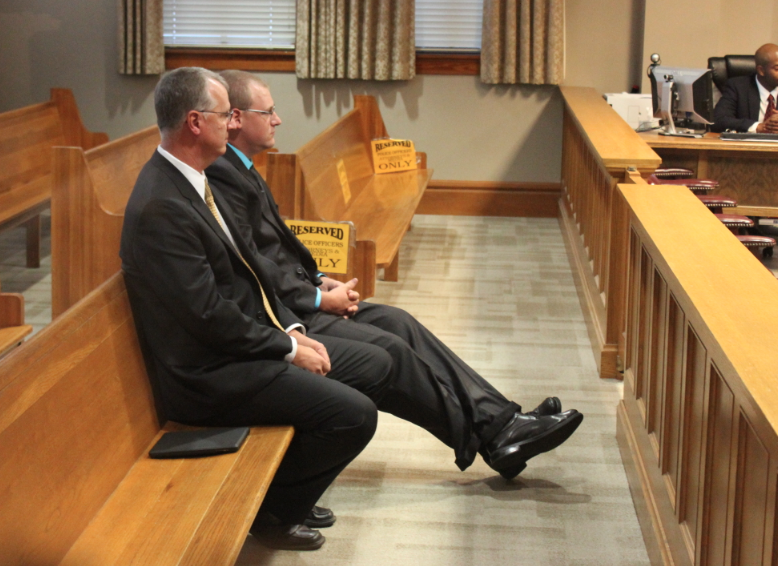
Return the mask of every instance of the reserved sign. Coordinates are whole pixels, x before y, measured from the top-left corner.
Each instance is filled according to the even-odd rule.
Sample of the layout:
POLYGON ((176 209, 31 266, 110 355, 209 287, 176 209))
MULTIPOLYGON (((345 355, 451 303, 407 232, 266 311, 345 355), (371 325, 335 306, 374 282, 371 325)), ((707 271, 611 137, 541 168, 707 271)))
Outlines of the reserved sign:
POLYGON ((348 255, 352 224, 348 222, 319 222, 288 219, 284 221, 290 229, 306 247, 310 252, 322 272, 338 274, 346 274, 348 265, 348 255))
POLYGON ((374 173, 378 174, 413 170, 417 168, 416 158, 416 154, 413 142, 409 140, 389 139, 378 139, 371 142, 372 146, 374 173))

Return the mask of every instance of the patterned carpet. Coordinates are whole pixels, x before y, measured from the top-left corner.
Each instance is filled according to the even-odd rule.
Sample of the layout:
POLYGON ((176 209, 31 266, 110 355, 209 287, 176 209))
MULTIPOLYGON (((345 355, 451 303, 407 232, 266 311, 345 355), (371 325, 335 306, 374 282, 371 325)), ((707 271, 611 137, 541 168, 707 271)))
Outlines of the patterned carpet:
MULTIPOLYGON (((599 380, 557 220, 417 216, 401 250, 400 283, 379 283, 375 300, 408 309, 508 397, 529 409, 549 395, 558 395, 566 408, 578 408, 586 418, 574 436, 557 450, 533 459, 521 476, 507 483, 479 460, 465 472, 457 471, 452 452, 425 431, 389 415, 382 414, 374 440, 325 495, 321 503, 333 508, 339 521, 324 532, 329 542, 317 552, 268 551, 249 535, 237 565, 473 566, 564 565, 618 566, 649 565, 615 439, 615 408, 621 394, 620 382, 599 380)), ((41 269, 25 269, 22 229, 0 234, 0 279, 3 291, 25 293, 28 321, 38 329, 50 321, 50 261, 47 236, 41 269)))
POLYGON ((400 306, 416 316, 503 393, 529 409, 549 395, 559 395, 566 408, 578 408, 586 417, 576 434, 559 449, 533 459, 523 474, 510 483, 499 477, 480 459, 464 473, 455 468, 451 451, 426 432, 394 417, 382 413, 376 437, 358 459, 343 473, 321 501, 339 516, 336 525, 323 532, 328 540, 321 550, 311 553, 267 551, 250 536, 237 563, 242 566, 257 565, 473 566, 532 565, 648 565, 648 561, 615 439, 615 410, 622 391, 618 382, 599 380, 557 220, 417 216, 401 250, 400 283, 380 283, 374 301, 400 306))

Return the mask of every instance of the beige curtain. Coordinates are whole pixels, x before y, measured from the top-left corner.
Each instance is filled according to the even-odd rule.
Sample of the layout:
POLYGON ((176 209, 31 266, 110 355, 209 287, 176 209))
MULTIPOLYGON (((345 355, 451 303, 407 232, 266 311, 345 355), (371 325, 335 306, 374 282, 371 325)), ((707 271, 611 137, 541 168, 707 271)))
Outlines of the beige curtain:
POLYGON ((415 0, 297 0, 296 53, 296 73, 299 78, 340 78, 374 80, 409 80, 415 76, 415 0))
POLYGON ((163 0, 117 0, 117 9, 119 22, 118 31, 119 55, 119 70, 120 74, 137 75, 161 74, 164 70, 163 21, 163 0))
POLYGON ((481 56, 481 82, 492 84, 514 84, 518 83, 541 84, 559 84, 563 78, 564 26, 564 0, 484 0, 484 9, 481 56))

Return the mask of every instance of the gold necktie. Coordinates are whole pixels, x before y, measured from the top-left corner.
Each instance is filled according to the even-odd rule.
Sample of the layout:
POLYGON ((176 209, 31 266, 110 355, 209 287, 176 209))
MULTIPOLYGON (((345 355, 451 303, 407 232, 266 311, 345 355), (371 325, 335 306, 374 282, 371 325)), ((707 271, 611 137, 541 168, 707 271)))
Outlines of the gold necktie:
MULTIPOLYGON (((280 331, 285 331, 277 319, 272 309, 262 286, 256 274, 240 253, 238 249, 234 246, 235 252, 254 277, 257 283, 261 293, 263 303, 266 311, 271 320, 280 331)), ((205 186, 205 201, 207 206, 214 217, 220 225, 226 234, 227 230, 220 218, 210 187, 206 179, 205 186)))

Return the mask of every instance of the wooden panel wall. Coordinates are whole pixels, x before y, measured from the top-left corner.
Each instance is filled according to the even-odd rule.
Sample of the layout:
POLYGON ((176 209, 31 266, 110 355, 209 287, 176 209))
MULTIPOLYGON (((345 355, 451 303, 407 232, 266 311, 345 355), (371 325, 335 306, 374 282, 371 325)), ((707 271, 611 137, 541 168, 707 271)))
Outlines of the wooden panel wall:
POLYGON ((778 478, 778 393, 774 386, 778 368, 778 330, 767 322, 778 316, 778 281, 683 186, 651 194, 639 186, 619 186, 629 211, 629 246, 624 397, 618 412, 618 437, 649 554, 655 564, 714 566, 776 564, 776 485, 778 478))

